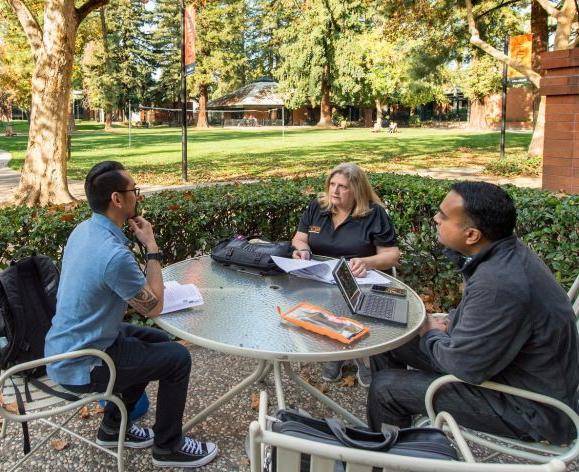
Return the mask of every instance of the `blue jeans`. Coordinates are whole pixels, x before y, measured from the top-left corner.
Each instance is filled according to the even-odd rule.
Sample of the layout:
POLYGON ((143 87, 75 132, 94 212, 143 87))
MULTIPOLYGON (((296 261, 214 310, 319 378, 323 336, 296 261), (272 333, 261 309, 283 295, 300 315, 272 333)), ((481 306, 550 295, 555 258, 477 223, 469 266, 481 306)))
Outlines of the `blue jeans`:
MULTIPOLYGON (((159 386, 157 398, 156 419, 153 429, 155 434, 154 443, 157 448, 175 450, 180 447, 182 439, 182 418, 185 405, 191 366, 191 359, 188 350, 181 344, 171 341, 166 333, 158 329, 135 326, 123 322, 119 335, 113 344, 105 350, 115 363, 117 374, 113 390, 122 400, 130 414, 149 382, 159 380, 159 386)), ((83 386, 63 385, 69 390, 80 393, 105 391, 109 380, 109 371, 106 365, 94 367, 91 373, 91 383, 83 386)), ((109 429, 119 430, 121 418, 120 411, 113 402, 107 402, 104 411, 103 424, 109 429)))

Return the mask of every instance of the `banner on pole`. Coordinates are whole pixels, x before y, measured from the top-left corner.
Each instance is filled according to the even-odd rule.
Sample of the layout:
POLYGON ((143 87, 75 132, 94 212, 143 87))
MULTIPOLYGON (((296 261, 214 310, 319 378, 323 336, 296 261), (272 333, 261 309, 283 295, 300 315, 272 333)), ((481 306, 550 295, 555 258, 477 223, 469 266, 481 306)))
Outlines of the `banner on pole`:
POLYGON ((184 61, 185 65, 185 75, 189 75, 194 72, 196 63, 195 54, 196 19, 196 11, 194 6, 190 5, 185 8, 184 17, 184 33, 185 57, 184 61))
MULTIPOLYGON (((531 68, 532 52, 532 33, 520 35, 511 37, 509 43, 510 57, 517 60, 522 64, 531 68)), ((526 77, 514 69, 510 67, 508 69, 508 79, 514 82, 523 82, 527 80, 527 77, 526 77)))

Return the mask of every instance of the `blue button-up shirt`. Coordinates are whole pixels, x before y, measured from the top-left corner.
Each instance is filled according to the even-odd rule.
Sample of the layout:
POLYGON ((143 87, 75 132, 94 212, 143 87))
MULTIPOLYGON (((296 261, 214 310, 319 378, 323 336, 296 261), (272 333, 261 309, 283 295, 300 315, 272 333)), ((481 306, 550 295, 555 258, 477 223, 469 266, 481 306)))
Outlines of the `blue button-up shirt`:
MULTIPOLYGON (((78 225, 71 234, 65 247, 60 282, 58 290, 56 312, 45 341, 45 355, 48 356, 88 348, 95 348, 103 351, 110 347, 118 336, 120 325, 127 307, 127 301, 134 297, 146 284, 145 278, 128 246, 129 241, 118 226, 105 216, 95 213, 91 218, 78 225)), ((90 383, 90 372, 97 365, 102 365, 100 359, 85 357, 52 363, 47 369, 49 377, 58 383, 72 385, 85 385, 90 383)))

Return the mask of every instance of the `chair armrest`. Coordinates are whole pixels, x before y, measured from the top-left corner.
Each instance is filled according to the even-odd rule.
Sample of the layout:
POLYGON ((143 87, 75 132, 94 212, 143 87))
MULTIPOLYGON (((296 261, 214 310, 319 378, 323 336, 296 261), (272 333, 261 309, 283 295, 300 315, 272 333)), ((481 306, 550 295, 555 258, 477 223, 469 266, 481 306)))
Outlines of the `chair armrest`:
POLYGON ((89 356, 101 358, 108 367, 110 375, 106 391, 107 396, 113 394, 113 388, 116 378, 116 369, 113 361, 109 355, 102 351, 95 349, 82 349, 84 350, 73 351, 61 354, 51 356, 31 361, 16 365, 7 370, 0 375, 0 392, 2 391, 4 384, 11 376, 24 371, 43 366, 62 360, 89 356))
POLYGON ((476 462, 471 450, 466 441, 455 419, 447 412, 444 411, 437 414, 434 423, 433 422, 434 427, 443 430, 445 422, 450 431, 465 462, 474 463, 476 462))
POLYGON ((569 417, 573 423, 576 429, 578 443, 579 441, 579 417, 575 411, 567 405, 560 401, 553 398, 526 390, 490 381, 486 381, 479 385, 470 384, 461 380, 453 375, 446 375, 438 378, 431 383, 426 392, 425 397, 425 405, 429 419, 434 424, 436 414, 433 405, 434 397, 438 389, 447 384, 452 383, 463 383, 516 396, 550 406, 561 411, 569 417))
POLYGON ((259 410, 258 415, 258 420, 261 430, 264 431, 267 429, 266 426, 267 406, 268 398, 267 392, 264 390, 260 392, 259 410))

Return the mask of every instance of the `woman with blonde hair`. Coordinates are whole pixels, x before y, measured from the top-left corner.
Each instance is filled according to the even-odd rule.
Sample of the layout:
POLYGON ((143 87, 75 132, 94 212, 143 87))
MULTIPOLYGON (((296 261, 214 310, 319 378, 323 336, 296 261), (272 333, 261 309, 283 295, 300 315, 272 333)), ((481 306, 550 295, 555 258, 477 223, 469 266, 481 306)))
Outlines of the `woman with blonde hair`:
MULTIPOLYGON (((312 254, 333 257, 347 257, 352 274, 357 277, 365 277, 368 270, 374 269, 383 270, 389 269, 398 263, 400 252, 396 244, 396 237, 394 227, 381 201, 372 188, 364 171, 354 163, 341 163, 332 170, 325 181, 325 191, 312 201, 302 216, 296 233, 292 240, 294 258, 309 259, 312 254)), ((342 378, 343 361, 325 363, 322 373, 324 380, 336 381, 342 378)), ((358 380, 361 385, 368 387, 371 380, 370 370, 361 359, 355 361, 358 368, 358 380)))

